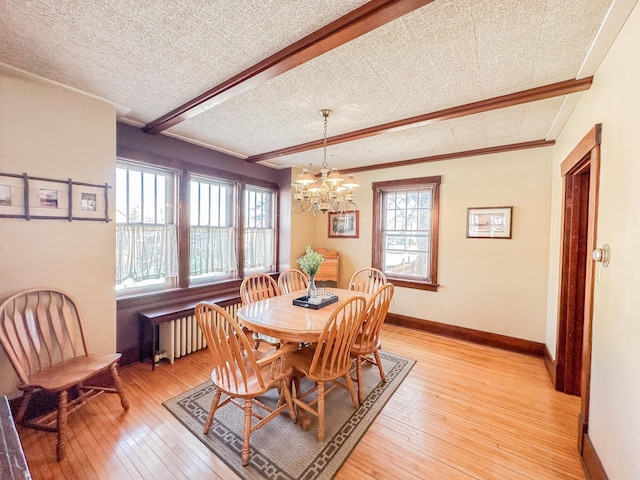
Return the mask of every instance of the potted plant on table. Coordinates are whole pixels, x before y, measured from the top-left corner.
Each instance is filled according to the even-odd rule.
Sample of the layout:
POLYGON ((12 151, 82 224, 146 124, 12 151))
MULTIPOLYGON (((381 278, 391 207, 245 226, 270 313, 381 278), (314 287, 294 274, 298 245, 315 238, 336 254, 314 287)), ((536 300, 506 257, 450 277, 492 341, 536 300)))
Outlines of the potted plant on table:
POLYGON ((321 263, 324 261, 324 257, 319 253, 312 250, 310 246, 307 246, 304 255, 297 259, 297 262, 302 270, 309 276, 309 284, 307 290, 307 299, 313 298, 317 297, 317 290, 315 284, 315 276, 317 273, 321 263))

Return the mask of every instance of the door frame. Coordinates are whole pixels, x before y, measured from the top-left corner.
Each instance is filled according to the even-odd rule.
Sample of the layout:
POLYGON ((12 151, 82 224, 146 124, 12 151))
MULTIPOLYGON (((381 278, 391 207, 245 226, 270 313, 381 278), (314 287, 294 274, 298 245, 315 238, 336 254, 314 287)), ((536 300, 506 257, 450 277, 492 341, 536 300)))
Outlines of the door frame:
MULTIPOLYGON (((573 375, 579 375, 581 406, 578 429, 578 450, 582 454, 584 437, 588 430, 591 370, 594 273, 594 262, 591 257, 591 253, 596 247, 597 220, 601 149, 601 140, 602 124, 596 124, 565 159, 560 166, 563 183, 563 216, 562 251, 558 317, 558 335, 556 349, 556 372, 555 389, 563 391, 570 385, 576 385, 577 378, 568 379, 565 374, 571 358, 575 358, 578 348, 572 340, 579 329, 582 337, 581 368, 573 375), (567 192, 568 187, 579 194, 580 198, 573 198, 574 205, 584 205, 585 195, 588 191, 586 238, 576 238, 580 228, 580 221, 573 221, 567 216, 568 208, 567 200, 572 198, 572 192, 567 192), (570 269, 576 269, 576 258, 584 258, 586 253, 586 265, 580 265, 580 276, 584 272, 584 288, 577 288, 568 284, 571 277, 570 269), (568 304, 576 299, 577 295, 584 296, 578 300, 583 307, 583 312, 572 311, 568 304), (574 255, 580 241, 586 241, 586 246, 580 257, 574 255), (587 185, 579 178, 587 173, 589 177, 587 185), (582 312, 582 320, 579 325, 575 320, 580 317, 582 312), (573 255, 567 253, 573 251, 573 255)), ((584 224, 582 233, 584 237, 584 224)))

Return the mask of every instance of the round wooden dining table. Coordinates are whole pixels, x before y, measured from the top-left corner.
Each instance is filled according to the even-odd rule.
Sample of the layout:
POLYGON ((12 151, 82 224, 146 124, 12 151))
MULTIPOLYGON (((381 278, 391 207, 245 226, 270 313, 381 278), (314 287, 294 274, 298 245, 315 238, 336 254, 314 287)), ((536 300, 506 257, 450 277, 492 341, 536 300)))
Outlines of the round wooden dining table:
POLYGON ((313 343, 317 342, 327 321, 343 300, 358 295, 369 299, 370 295, 360 292, 335 288, 327 288, 326 293, 332 293, 338 297, 338 301, 318 309, 308 308, 292 304, 294 299, 305 296, 306 292, 303 290, 269 298, 245 305, 238 309, 237 316, 241 324, 252 331, 280 339, 282 342, 301 343, 313 343))

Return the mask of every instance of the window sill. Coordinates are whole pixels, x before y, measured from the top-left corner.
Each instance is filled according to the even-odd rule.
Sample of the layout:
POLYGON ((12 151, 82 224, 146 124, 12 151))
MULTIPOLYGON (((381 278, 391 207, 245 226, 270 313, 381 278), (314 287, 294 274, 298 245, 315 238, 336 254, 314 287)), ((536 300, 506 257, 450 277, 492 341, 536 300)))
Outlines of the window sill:
POLYGON ((139 308, 154 305, 168 304, 177 301, 185 301, 193 298, 230 293, 238 293, 241 279, 234 279, 212 284, 193 286, 182 288, 171 288, 166 290, 119 296, 117 300, 118 309, 139 308))
POLYGON ((437 284, 422 282, 414 280, 410 280, 398 278, 395 278, 387 276, 387 280, 395 286, 400 287, 416 289, 437 292, 439 285, 437 284))

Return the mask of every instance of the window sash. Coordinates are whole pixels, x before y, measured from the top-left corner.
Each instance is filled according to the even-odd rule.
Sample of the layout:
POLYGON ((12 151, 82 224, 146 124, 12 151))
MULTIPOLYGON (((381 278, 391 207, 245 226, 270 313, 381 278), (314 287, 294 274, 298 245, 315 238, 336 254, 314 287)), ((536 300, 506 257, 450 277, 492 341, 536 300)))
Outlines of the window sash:
POLYGON ((192 279, 213 277, 217 279, 232 278, 237 272, 236 239, 236 231, 234 227, 191 226, 190 231, 190 275, 192 279))
POLYGON ((174 204, 176 173, 168 170, 132 163, 118 161, 116 170, 116 289, 120 291, 133 291, 139 288, 144 290, 161 288, 173 283, 178 274, 177 230, 172 205, 174 204))
POLYGON ((166 283, 168 279, 178 276, 177 243, 177 234, 175 225, 116 224, 116 286, 123 288, 128 280, 136 283, 154 280, 166 283))
POLYGON ((380 269, 397 285, 432 290, 437 290, 437 244, 439 193, 440 176, 374 183, 374 241, 373 266, 380 269))
POLYGON ((275 220, 275 191, 252 186, 246 186, 244 197, 244 213, 243 246, 245 274, 261 271, 276 271, 275 258, 275 245, 276 233, 274 228, 275 220))

